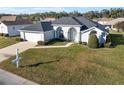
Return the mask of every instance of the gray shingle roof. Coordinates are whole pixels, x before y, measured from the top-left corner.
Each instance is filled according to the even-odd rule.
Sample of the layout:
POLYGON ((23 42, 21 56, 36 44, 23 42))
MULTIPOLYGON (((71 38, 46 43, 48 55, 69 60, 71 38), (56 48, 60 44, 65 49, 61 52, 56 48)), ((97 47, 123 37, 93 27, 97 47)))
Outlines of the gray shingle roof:
POLYGON ((54 25, 74 25, 83 26, 87 26, 89 28, 94 26, 98 26, 90 20, 86 18, 82 17, 63 17, 61 18, 56 20, 51 23, 54 25))
POLYGON ((95 25, 96 23, 96 27, 103 31, 107 31, 105 28, 105 26, 98 23, 99 22, 92 21, 95 25))
POLYGON ((89 28, 97 26, 97 24, 96 24, 92 21, 91 20, 84 17, 76 17, 77 21, 78 20, 84 25, 89 28))
POLYGON ((52 22, 47 22, 49 21, 45 22, 46 21, 38 23, 37 23, 30 26, 26 27, 20 30, 33 31, 45 31, 43 32, 53 30, 52 24, 53 25, 74 25, 81 26, 81 28, 82 30, 91 28, 92 27, 96 27, 100 28, 100 29, 105 31, 105 27, 102 25, 101 25, 98 23, 86 18, 82 17, 63 17, 61 18, 56 20, 52 22))
POLYGON ((33 31, 42 31, 40 32, 44 31, 42 32, 53 30, 53 27, 51 26, 51 22, 39 22, 37 23, 32 25, 24 28, 20 30, 33 31))
POLYGON ((52 22, 52 24, 63 25, 80 25, 80 23, 79 23, 72 17, 63 17, 61 18, 60 18, 52 22))
POLYGON ((32 24, 32 22, 30 20, 21 18, 16 16, 2 16, 0 19, 0 21, 6 25, 21 25, 28 24, 32 24))

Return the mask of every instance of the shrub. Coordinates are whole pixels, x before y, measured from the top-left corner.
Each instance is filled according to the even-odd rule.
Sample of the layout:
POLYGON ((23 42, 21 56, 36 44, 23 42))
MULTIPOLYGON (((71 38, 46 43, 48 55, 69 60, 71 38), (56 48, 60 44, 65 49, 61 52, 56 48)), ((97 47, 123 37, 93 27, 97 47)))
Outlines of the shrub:
POLYGON ((18 37, 17 36, 16 41, 24 41, 22 38, 18 37))
POLYGON ((0 36, 10 37, 9 36, 9 34, 1 33, 0 32, 0 36))
POLYGON ((79 44, 82 44, 82 41, 79 41, 79 44))
POLYGON ((40 45, 47 45, 48 43, 49 42, 42 41, 38 41, 37 44, 40 45))
POLYGON ((90 35, 89 38, 88 43, 88 47, 93 48, 98 48, 99 44, 99 43, 98 39, 96 35, 90 35))
POLYGON ((110 48, 112 44, 113 43, 109 42, 105 44, 105 46, 106 48, 110 48))
POLYGON ((8 37, 9 37, 9 34, 3 34, 3 36, 8 37))
POLYGON ((71 40, 66 40, 67 42, 71 42, 71 40))
POLYGON ((87 42, 82 42, 83 45, 87 45, 87 42))
POLYGON ((109 35, 107 35, 106 39, 106 43, 112 42, 112 37, 110 33, 109 35))
POLYGON ((0 33, 0 36, 3 36, 3 33, 0 33))

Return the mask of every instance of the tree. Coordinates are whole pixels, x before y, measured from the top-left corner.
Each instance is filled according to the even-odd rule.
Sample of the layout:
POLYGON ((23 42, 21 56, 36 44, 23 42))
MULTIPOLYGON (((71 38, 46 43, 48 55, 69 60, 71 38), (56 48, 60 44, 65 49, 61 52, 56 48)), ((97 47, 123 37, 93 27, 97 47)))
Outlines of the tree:
POLYGON ((93 34, 89 36, 88 43, 88 47, 93 48, 98 48, 99 46, 99 42, 97 36, 94 34, 93 34))

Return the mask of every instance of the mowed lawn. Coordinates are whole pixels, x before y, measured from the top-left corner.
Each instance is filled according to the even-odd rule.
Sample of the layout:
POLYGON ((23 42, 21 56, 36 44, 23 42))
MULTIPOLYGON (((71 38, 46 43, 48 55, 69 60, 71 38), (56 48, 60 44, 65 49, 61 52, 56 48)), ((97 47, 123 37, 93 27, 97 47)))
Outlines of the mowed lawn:
MULTIPOLYGON (((0 68, 1 68, 19 75, 28 79, 36 82, 40 84, 124 84, 124 46, 122 40, 121 43, 114 42, 115 46, 114 48, 104 48, 94 49, 90 49, 79 44, 75 44, 67 48, 41 49, 30 49, 26 51, 21 54, 22 59, 20 65, 21 65, 19 69, 16 69, 15 65, 11 64, 11 60, 15 58, 16 57, 13 57, 5 61, 0 64, 0 68)), ((117 39, 116 38, 116 34, 114 34, 113 42, 114 41, 114 39, 119 40, 119 36, 117 34, 117 39)), ((124 39, 124 38, 120 37, 122 39, 124 39)))
POLYGON ((8 46, 14 44, 18 42, 17 40, 16 42, 16 37, 6 37, 0 36, 0 49, 8 46))

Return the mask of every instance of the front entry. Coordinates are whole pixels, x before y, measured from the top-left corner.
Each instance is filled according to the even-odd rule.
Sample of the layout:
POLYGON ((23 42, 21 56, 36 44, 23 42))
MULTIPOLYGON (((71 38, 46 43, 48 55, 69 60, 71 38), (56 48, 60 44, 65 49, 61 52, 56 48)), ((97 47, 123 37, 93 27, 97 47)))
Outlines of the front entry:
POLYGON ((77 35, 76 30, 75 28, 70 28, 68 31, 68 40, 71 41, 75 41, 76 37, 76 33, 77 35))
POLYGON ((61 39, 63 39, 64 38, 63 31, 61 27, 58 27, 56 31, 56 38, 61 39))

